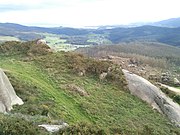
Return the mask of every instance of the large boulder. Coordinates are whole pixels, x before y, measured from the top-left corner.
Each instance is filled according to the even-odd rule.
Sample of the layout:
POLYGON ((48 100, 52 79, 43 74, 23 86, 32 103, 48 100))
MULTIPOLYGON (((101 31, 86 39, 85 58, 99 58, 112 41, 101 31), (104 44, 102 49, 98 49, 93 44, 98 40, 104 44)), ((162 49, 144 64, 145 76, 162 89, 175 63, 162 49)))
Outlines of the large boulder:
POLYGON ((5 113, 11 110, 13 105, 18 104, 18 105, 22 105, 23 103, 23 102, 16 94, 8 78, 5 74, 1 68, 0 70, 0 112, 5 113))
POLYGON ((159 112, 164 114, 169 118, 171 122, 175 123, 176 125, 180 127, 180 107, 178 104, 173 102, 173 100, 168 97, 157 87, 151 83, 147 80, 139 76, 128 71, 123 69, 123 72, 125 76, 128 83, 128 87, 131 93, 132 94, 136 96, 150 104, 153 108, 158 110, 159 112))

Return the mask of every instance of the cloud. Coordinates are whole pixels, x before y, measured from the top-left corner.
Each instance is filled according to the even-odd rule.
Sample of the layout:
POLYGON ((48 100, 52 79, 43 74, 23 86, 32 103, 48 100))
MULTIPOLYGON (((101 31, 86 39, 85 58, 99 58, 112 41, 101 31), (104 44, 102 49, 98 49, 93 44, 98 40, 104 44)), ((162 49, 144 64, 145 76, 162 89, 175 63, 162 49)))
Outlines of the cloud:
MULTIPOLYGON (((0 1, 0 12, 5 12, 18 11, 22 11, 38 9, 46 9, 61 8, 75 6, 79 4, 80 3, 89 2, 91 1, 87 0, 28 0, 30 1, 22 0, 7 0, 3 1, 0 1)), ((94 1, 95 0, 93 0, 90 2, 94 1)))
MULTIPOLYGON (((22 11, 31 10, 38 9, 51 8, 59 6, 60 8, 60 2, 61 0, 59 2, 56 0, 33 0, 29 1, 21 0, 7 0, 3 1, 0 1, 0 12, 5 12, 18 11, 22 11)), ((64 3, 63 0, 62 2, 64 3)))
POLYGON ((135 22, 142 22, 157 21, 173 17, 180 17, 179 7, 180 1, 178 0, 145 0, 30 0, 27 1, 23 0, 6 0, 2 1, 0 0, 0 22, 11 22, 30 25, 47 25, 51 24, 54 26, 62 25, 65 26, 85 26, 102 25, 125 24, 135 22))
MULTIPOLYGON (((24 10, 29 10, 32 9, 32 7, 29 7, 29 6, 24 5, 22 6, 22 5, 4 4, 4 5, 0 5, 0 12, 9 12, 9 11, 24 11, 24 10)), ((34 7, 33 8, 34 8, 34 7)))

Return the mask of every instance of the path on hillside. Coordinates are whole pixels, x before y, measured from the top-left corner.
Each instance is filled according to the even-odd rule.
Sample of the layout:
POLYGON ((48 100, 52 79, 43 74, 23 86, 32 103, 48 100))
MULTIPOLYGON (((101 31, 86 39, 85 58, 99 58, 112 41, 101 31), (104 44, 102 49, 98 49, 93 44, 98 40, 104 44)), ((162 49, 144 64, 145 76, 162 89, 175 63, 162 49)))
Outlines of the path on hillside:
POLYGON ((163 84, 159 83, 160 85, 167 88, 171 91, 177 93, 179 96, 180 94, 180 89, 176 88, 163 84))

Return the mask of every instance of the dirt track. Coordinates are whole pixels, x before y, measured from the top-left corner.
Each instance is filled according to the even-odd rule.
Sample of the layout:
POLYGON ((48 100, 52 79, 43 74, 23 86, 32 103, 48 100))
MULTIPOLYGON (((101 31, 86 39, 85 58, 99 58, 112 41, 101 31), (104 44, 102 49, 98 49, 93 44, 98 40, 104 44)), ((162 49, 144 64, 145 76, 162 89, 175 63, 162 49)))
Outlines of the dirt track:
POLYGON ((163 84, 160 83, 160 85, 167 88, 171 91, 177 93, 179 96, 180 94, 180 89, 176 88, 163 84))

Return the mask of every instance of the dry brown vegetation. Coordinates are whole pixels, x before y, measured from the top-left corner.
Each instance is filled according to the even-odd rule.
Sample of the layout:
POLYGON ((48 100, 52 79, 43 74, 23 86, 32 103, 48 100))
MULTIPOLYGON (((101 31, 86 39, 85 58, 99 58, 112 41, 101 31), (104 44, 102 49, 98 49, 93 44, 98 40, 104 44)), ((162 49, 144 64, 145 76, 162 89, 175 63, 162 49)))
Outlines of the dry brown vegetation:
POLYGON ((124 43, 117 45, 105 45, 97 46, 86 48, 81 48, 75 51, 82 53, 91 57, 101 57, 109 55, 121 56, 126 57, 135 57, 146 63, 152 63, 152 67, 153 65, 157 66, 161 66, 168 63, 173 63, 177 65, 179 65, 180 63, 180 48, 176 47, 169 46, 164 44, 153 42, 134 42, 130 43, 124 43))
POLYGON ((100 59, 105 59, 110 55, 117 57, 119 57, 117 61, 116 62, 116 58, 113 62, 115 61, 115 63, 120 63, 121 67, 127 69, 140 75, 148 79, 150 74, 154 74, 160 78, 162 73, 168 72, 172 78, 171 80, 173 80, 173 78, 177 78, 180 79, 180 67, 179 69, 180 63, 180 48, 176 47, 174 47, 164 44, 153 42, 132 42, 130 43, 122 43, 118 45, 107 45, 95 46, 86 48, 82 48, 75 50, 78 52, 86 55, 90 57, 94 57, 100 59), (120 59, 132 59, 136 61, 136 67, 134 68, 129 68, 128 65, 132 63, 128 63, 130 62, 124 63, 118 61, 121 61, 120 59), (146 74, 141 72, 145 67, 146 69, 146 74))

